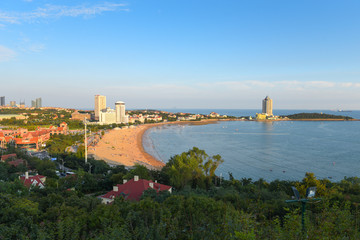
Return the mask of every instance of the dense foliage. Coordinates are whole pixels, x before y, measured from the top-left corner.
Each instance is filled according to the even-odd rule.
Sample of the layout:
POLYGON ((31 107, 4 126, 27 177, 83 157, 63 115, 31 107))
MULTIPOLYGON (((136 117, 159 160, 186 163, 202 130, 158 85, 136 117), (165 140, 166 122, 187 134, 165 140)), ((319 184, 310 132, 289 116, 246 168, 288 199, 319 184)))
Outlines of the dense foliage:
MULTIPOLYGON (((85 164, 83 160, 75 155, 62 153, 58 155, 58 163, 74 170, 77 175, 60 178, 49 174, 46 183, 46 189, 25 189, 15 176, 14 172, 24 169, 11 169, 4 163, 0 163, 0 211, 0 239, 306 239, 301 230, 300 204, 286 204, 284 200, 292 198, 291 186, 296 186, 302 195, 307 187, 315 185, 318 189, 317 196, 322 198, 322 201, 307 205, 305 223, 307 230, 307 239, 359 239, 358 206, 360 199, 360 178, 346 178, 340 182, 335 183, 325 179, 320 181, 311 173, 307 173, 303 180, 298 182, 276 180, 269 183, 262 179, 256 181, 246 178, 234 179, 230 173, 230 180, 220 179, 213 173, 222 161, 220 156, 209 157, 203 150, 193 148, 187 152, 172 157, 162 171, 149 170, 139 164, 130 170, 123 166, 111 167, 103 161, 89 160, 89 164, 85 164), (123 179, 129 179, 138 174, 142 178, 156 180, 162 183, 176 185, 172 194, 165 192, 157 195, 154 190, 146 191, 139 202, 126 201, 120 197, 113 204, 107 205, 101 204, 97 196, 111 190, 113 185, 121 183, 123 179)), ((56 169, 53 165, 47 165, 48 161, 36 160, 23 156, 35 169, 56 169)), ((12 149, 21 155, 20 150, 12 149)))
POLYGON ((84 136, 83 134, 79 134, 67 135, 57 134, 59 135, 52 135, 49 141, 47 141, 47 150, 50 154, 54 155, 57 154, 64 153, 67 147, 75 145, 80 143, 84 140, 84 136))
POLYGON ((0 114, 21 114, 27 116, 27 119, 22 120, 18 120, 14 118, 7 119, 3 119, 0 123, 2 125, 17 128, 19 127, 28 129, 29 130, 35 130, 39 126, 43 127, 47 127, 51 125, 56 126, 63 122, 67 123, 70 129, 77 128, 80 122, 78 121, 73 121, 69 120, 71 116, 71 111, 60 110, 50 109, 43 110, 39 109, 25 109, 10 108, 6 109, 0 109, 0 114))
POLYGON ((283 116, 281 117, 286 117, 290 119, 339 119, 350 120, 354 118, 347 116, 335 115, 319 113, 300 113, 291 115, 283 116))

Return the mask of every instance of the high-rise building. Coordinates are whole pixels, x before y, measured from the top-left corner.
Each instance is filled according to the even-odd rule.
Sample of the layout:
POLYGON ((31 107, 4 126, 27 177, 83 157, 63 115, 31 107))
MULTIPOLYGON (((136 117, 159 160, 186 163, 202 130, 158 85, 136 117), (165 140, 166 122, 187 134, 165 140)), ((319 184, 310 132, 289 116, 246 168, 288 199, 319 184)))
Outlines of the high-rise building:
POLYGON ((265 99, 263 99, 262 104, 262 113, 267 115, 268 116, 274 115, 273 114, 273 104, 272 99, 268 98, 270 97, 268 96, 267 95, 265 99))
POLYGON ((126 122, 125 107, 125 103, 121 101, 119 101, 115 103, 116 120, 117 123, 124 123, 126 122))
POLYGON ((37 99, 31 101, 31 107, 37 108, 41 108, 42 106, 42 99, 41 98, 37 98, 37 99))
POLYGON ((16 107, 16 101, 10 101, 10 107, 16 107))
POLYGON ((1 96, 0 99, 0 106, 5 106, 5 96, 1 96))
POLYGON ((108 108, 102 109, 99 114, 99 123, 104 124, 115 124, 128 123, 128 115, 125 114, 125 103, 121 101, 119 101, 115 103, 115 110, 108 108))
POLYGON ((95 120, 97 121, 99 120, 100 112, 105 109, 106 109, 106 96, 99 95, 95 95, 95 110, 94 108, 95 116, 95 120))
POLYGON ((20 100, 19 108, 20 107, 21 108, 25 108, 25 100, 23 101, 20 100))
POLYGON ((42 99, 40 98, 38 98, 34 101, 36 101, 36 108, 41 108, 42 106, 42 99))

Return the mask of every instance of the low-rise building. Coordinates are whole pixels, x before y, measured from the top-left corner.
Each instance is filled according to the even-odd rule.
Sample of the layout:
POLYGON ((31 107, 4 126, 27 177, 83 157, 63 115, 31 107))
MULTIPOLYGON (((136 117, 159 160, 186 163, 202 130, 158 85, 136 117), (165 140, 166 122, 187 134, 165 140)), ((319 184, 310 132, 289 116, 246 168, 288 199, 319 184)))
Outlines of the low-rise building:
POLYGON ((17 154, 15 153, 12 154, 2 155, 0 159, 0 160, 4 162, 9 159, 16 159, 17 158, 17 154))
POLYGON ((213 118, 217 118, 220 117, 220 114, 219 114, 215 112, 211 112, 208 116, 213 118))
POLYGON ((15 118, 17 120, 23 120, 28 118, 28 117, 21 114, 0 114, 0 121, 5 120, 3 119, 8 119, 15 118))
POLYGON ((6 136, 4 133, 0 131, 0 148, 4 149, 8 146, 6 145, 13 142, 13 137, 11 136, 6 136))
POLYGON ((144 191, 150 188, 154 189, 158 193, 162 191, 167 191, 172 192, 172 187, 170 186, 151 181, 152 180, 139 179, 139 177, 138 176, 134 176, 134 178, 128 181, 124 180, 123 184, 117 184, 117 185, 113 187, 113 190, 99 197, 102 201, 102 203, 107 204, 109 204, 113 202, 116 197, 122 197, 127 200, 138 201, 139 201, 144 191))
POLYGON ((256 113, 256 120, 266 120, 267 119, 267 115, 263 113, 256 113))
POLYGON ((188 121, 193 121, 197 119, 196 115, 191 115, 187 117, 184 119, 188 121))
POLYGON ((85 119, 90 120, 91 118, 91 114, 89 113, 80 113, 77 111, 73 112, 71 115, 71 119, 73 120, 77 120, 84 121, 85 119))
POLYGON ((34 149, 38 150, 40 146, 48 140, 49 140, 51 135, 60 134, 64 134, 64 135, 68 134, 68 125, 64 122, 58 127, 50 126, 50 128, 38 128, 34 131, 29 131, 25 129, 20 128, 15 130, 0 130, 0 148, 6 148, 7 143, 15 143, 15 146, 18 147, 30 149, 34 149))
POLYGON ((132 114, 134 115, 129 116, 129 123, 134 123, 138 122, 143 123, 145 122, 145 117, 141 114, 136 115, 138 114, 136 114, 132 114))
POLYGON ((30 188, 35 187, 44 188, 45 186, 46 176, 38 175, 33 176, 29 176, 28 172, 25 172, 25 175, 19 177, 21 182, 23 183, 25 187, 30 188))

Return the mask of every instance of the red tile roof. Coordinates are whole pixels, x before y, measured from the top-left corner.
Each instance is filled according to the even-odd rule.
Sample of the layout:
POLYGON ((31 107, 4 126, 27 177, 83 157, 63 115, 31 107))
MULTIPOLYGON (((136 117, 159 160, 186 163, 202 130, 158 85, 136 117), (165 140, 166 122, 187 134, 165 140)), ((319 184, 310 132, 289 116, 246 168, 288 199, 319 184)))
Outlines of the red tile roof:
POLYGON ((161 184, 151 181, 143 179, 139 179, 138 181, 134 181, 134 179, 130 180, 124 184, 119 184, 117 185, 118 189, 118 192, 113 190, 109 192, 104 195, 100 196, 102 198, 113 199, 116 197, 120 196, 124 196, 125 199, 139 201, 143 192, 149 188, 150 188, 150 183, 154 184, 153 185, 153 188, 158 192, 163 191, 167 191, 173 187, 170 186, 161 184))
POLYGON ((15 140, 16 144, 22 145, 23 144, 37 144, 39 141, 38 137, 35 137, 30 139, 16 138, 15 140))
POLYGON ((25 186, 30 188, 32 186, 40 187, 41 188, 45 187, 45 185, 43 181, 42 180, 46 179, 46 177, 41 175, 36 175, 34 176, 29 176, 26 180, 25 176, 21 176, 20 179, 23 183, 25 186))
POLYGON ((1 160, 4 161, 5 161, 10 158, 16 158, 17 156, 15 153, 13 154, 2 155, 1 160))
POLYGON ((11 161, 7 162, 8 164, 16 167, 21 164, 25 164, 25 161, 22 159, 18 159, 11 161))

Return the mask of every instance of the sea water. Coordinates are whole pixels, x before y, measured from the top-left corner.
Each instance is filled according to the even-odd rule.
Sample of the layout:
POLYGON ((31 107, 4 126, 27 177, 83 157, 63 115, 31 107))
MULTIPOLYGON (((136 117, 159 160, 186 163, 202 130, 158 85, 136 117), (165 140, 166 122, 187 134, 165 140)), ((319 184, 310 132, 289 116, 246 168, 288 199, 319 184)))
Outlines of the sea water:
MULTIPOLYGON (((300 180, 304 177, 306 172, 313 172, 318 179, 326 178, 332 181, 339 181, 345 177, 360 177, 360 121, 278 121, 268 122, 246 121, 220 121, 214 124, 200 125, 180 125, 176 124, 170 125, 162 125, 148 130, 144 136, 144 149, 155 157, 165 162, 173 156, 189 150, 195 146, 206 151, 209 156, 220 154, 225 161, 218 167, 216 174, 227 178, 230 171, 236 179, 249 178, 256 180, 262 177, 269 182, 276 179, 285 180, 300 180)), ((356 117, 360 115, 358 111, 341 114, 356 117)))

